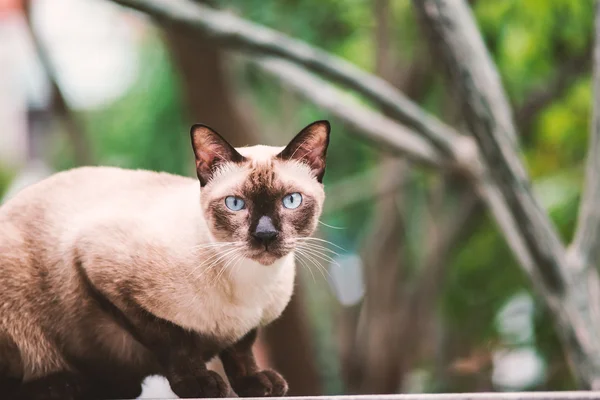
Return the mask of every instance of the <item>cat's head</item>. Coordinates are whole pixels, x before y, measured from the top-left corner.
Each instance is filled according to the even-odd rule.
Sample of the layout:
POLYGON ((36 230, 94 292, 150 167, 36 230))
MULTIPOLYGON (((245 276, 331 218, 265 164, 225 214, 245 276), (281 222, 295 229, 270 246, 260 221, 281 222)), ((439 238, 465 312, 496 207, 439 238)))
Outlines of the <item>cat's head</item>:
POLYGON ((192 144, 196 160, 197 175, 202 188, 201 207, 211 233, 216 241, 234 243, 241 248, 245 256, 267 266, 292 251, 300 238, 311 236, 316 228, 322 209, 325 196, 322 182, 325 171, 327 146, 329 142, 330 124, 326 121, 318 121, 309 125, 296 135, 286 147, 254 146, 235 149, 220 135, 208 126, 197 124, 191 128, 192 144))

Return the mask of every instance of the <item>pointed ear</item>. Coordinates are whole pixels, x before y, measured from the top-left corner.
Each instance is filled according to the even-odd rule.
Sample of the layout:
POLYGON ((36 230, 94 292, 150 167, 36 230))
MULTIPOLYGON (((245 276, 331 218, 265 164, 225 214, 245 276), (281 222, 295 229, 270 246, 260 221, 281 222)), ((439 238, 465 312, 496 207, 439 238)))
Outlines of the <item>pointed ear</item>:
POLYGON ((222 164, 228 162, 242 162, 246 159, 234 149, 224 138, 211 128, 202 124, 196 124, 191 127, 190 134, 196 162, 196 168, 198 179, 200 180, 201 186, 205 186, 211 178, 217 167, 222 164))
POLYGON ((276 157, 285 160, 296 160, 308 164, 315 174, 316 179, 322 183, 326 164, 326 154, 329 142, 330 128, 329 122, 325 120, 321 120, 312 123, 306 127, 292 139, 292 141, 276 157))

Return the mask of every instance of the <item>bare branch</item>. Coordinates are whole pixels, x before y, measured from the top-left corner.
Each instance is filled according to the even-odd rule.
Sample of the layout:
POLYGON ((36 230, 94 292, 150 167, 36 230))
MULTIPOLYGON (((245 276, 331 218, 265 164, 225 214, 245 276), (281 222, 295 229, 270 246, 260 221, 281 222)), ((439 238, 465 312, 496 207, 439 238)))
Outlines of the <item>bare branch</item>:
MULTIPOLYGON (((278 55, 327 76, 331 79, 348 85, 386 109, 390 114, 395 109, 398 114, 416 116, 410 120, 413 127, 464 169, 480 195, 484 198, 520 262, 529 271, 533 271, 534 258, 525 240, 532 236, 520 236, 517 222, 521 222, 518 215, 513 215, 511 207, 481 169, 479 153, 472 139, 458 134, 420 111, 412 102, 394 101, 400 98, 406 100, 398 91, 384 81, 358 69, 347 62, 269 29, 258 26, 226 13, 213 10, 186 0, 174 0, 167 2, 155 0, 112 0, 118 3, 146 12, 165 23, 174 23, 189 27, 195 31, 209 36, 223 45, 266 55, 278 55), (418 112, 407 112, 414 108, 418 112), (408 109, 401 108, 408 103, 408 109)), ((355 103, 341 100, 341 94, 332 97, 330 87, 303 70, 283 61, 266 60, 259 61, 259 65, 282 79, 282 81, 309 99, 358 129, 355 133, 365 136, 383 145, 385 150, 406 154, 414 160, 437 166, 446 165, 427 143, 409 130, 367 109, 355 111, 355 103)))
MULTIPOLYGON (((470 53, 481 54, 482 68, 462 71, 473 80, 474 88, 490 81, 498 91, 486 91, 483 97, 471 90, 465 98, 472 107, 470 122, 496 181, 501 184, 499 191, 479 170, 479 157, 470 140, 428 116, 385 81, 362 71, 347 62, 269 29, 255 25, 232 15, 184 0, 161 1, 155 0, 112 0, 118 3, 144 11, 165 23, 177 23, 205 34, 226 46, 262 54, 276 55, 293 61, 354 89, 387 109, 399 114, 453 160, 468 168, 471 174, 477 178, 478 191, 483 195, 521 263, 533 274, 541 275, 546 287, 559 292, 562 282, 557 263, 561 260, 563 247, 548 219, 531 194, 528 177, 514 149, 512 117, 478 32, 472 21, 466 43, 477 42, 470 53), (533 270, 533 265, 539 266, 539 270, 533 270)), ((443 165, 439 157, 426 142, 409 130, 365 108, 355 113, 355 107, 346 101, 338 102, 342 97, 333 95, 323 83, 301 69, 283 61, 266 60, 259 62, 262 67, 281 77, 297 91, 365 133, 368 138, 386 146, 390 150, 408 154, 415 160, 438 166, 443 165)), ((418 8, 435 10, 435 3, 416 2, 418 8)), ((450 39, 456 36, 450 28, 450 39)))
POLYGON ((393 194, 402 188, 404 180, 401 174, 396 174, 395 179, 391 180, 385 184, 378 184, 382 171, 381 166, 377 166, 370 169, 335 183, 326 188, 328 201, 325 203, 324 214, 331 214, 366 201, 373 201, 373 199, 393 194))
POLYGON ((420 132, 430 140, 434 146, 444 153, 453 153, 458 135, 455 130, 445 125, 432 116, 424 112, 421 108, 384 80, 361 70, 349 62, 271 29, 257 25, 231 14, 213 9, 204 5, 185 0, 112 0, 116 3, 145 12, 165 24, 171 23, 186 26, 194 30, 199 31, 227 47, 247 52, 282 57, 358 92, 378 106, 389 111, 391 116, 420 132))
POLYGON ((360 105, 349 96, 345 96, 337 89, 303 69, 283 60, 271 59, 259 59, 252 61, 264 70, 278 77, 282 82, 286 86, 310 100, 347 124, 353 132, 360 131, 360 136, 375 142, 388 149, 393 153, 404 155, 416 161, 435 166, 440 166, 444 163, 442 155, 424 139, 412 130, 401 125, 383 116, 379 113, 360 105))
POLYGON ((466 121, 476 139, 491 176, 509 207, 517 226, 518 233, 525 242, 536 268, 529 271, 535 279, 541 279, 548 293, 561 294, 564 284, 564 277, 560 267, 565 264, 565 249, 545 212, 534 197, 530 188, 530 181, 517 152, 514 139, 516 135, 511 112, 497 73, 466 3, 462 0, 413 0, 413 3, 429 32, 432 40, 445 58, 462 101, 466 121))
POLYGON ((593 118, 591 126, 586 171, 585 183, 575 237, 570 250, 570 254, 581 267, 588 267, 597 266, 600 243, 600 7, 597 6, 595 20, 596 31, 594 55, 594 97, 593 118))
MULTIPOLYGON (((575 372, 582 386, 600 388, 600 343, 597 338, 597 333, 600 329, 600 313, 596 306, 600 298, 600 279, 595 269, 580 270, 568 264, 565 249, 548 217, 534 197, 530 188, 530 182, 512 139, 515 135, 514 124, 494 67, 488 55, 473 17, 464 0, 413 0, 414 5, 430 34, 432 43, 436 45, 446 62, 463 103, 465 118, 476 139, 493 183, 490 189, 499 191, 508 208, 499 207, 514 224, 510 224, 504 231, 510 241, 510 229, 517 229, 511 234, 522 237, 523 242, 515 242, 523 253, 522 267, 529 273, 532 283, 555 316, 555 323, 575 372)), ((497 199, 488 199, 488 205, 497 199)))

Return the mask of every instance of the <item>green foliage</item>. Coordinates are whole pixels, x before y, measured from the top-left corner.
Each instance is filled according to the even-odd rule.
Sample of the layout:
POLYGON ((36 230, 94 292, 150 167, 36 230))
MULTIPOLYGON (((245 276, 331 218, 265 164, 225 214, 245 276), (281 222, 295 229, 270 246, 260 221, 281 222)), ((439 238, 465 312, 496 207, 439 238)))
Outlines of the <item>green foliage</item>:
POLYGON ((222 8, 228 8, 236 11, 244 17, 305 41, 341 56, 357 61, 362 67, 370 67, 373 60, 372 48, 369 41, 370 31, 373 21, 369 12, 370 2, 362 0, 330 0, 326 1, 310 0, 293 0, 273 1, 251 0, 220 0, 215 3, 222 8))
POLYGON ((181 96, 178 89, 178 82, 169 62, 165 47, 157 45, 158 38, 152 37, 143 48, 141 54, 141 65, 150 66, 142 69, 138 81, 127 95, 106 109, 87 115, 87 127, 89 136, 93 141, 93 147, 100 164, 116 165, 126 168, 140 168, 189 175, 193 162, 190 148, 189 127, 184 122, 181 96))
POLYGON ((587 141, 591 116, 591 86, 590 78, 587 77, 576 82, 564 96, 549 107, 542 113, 538 121, 535 134, 535 146, 529 151, 530 166, 533 175, 566 167, 579 164, 584 158, 586 154, 587 141))
POLYGON ((12 180, 14 175, 14 171, 9 170, 8 168, 4 168, 0 165, 0 199, 2 199, 4 194, 8 188, 12 180))
POLYGON ((552 74, 556 65, 575 55, 584 53, 586 48, 590 46, 592 34, 593 1, 589 0, 482 0, 476 2, 474 11, 488 45, 492 49, 494 58, 498 65, 506 88, 512 97, 519 103, 526 98, 528 92, 543 85, 552 74))

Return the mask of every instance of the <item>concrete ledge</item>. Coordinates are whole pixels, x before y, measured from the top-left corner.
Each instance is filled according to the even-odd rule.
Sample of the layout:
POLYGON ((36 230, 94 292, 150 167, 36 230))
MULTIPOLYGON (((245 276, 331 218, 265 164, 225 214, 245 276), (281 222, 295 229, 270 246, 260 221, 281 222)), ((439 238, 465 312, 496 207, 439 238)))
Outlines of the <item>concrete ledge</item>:
MULTIPOLYGON (((324 396, 302 397, 283 397, 282 400, 587 400, 596 399, 600 400, 600 391, 566 391, 562 392, 524 392, 465 393, 425 394, 376 395, 346 396, 324 396)), ((264 398, 255 398, 257 399, 265 400, 264 398)), ((165 399, 153 399, 156 400, 167 400, 165 399)))

